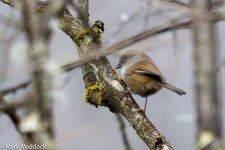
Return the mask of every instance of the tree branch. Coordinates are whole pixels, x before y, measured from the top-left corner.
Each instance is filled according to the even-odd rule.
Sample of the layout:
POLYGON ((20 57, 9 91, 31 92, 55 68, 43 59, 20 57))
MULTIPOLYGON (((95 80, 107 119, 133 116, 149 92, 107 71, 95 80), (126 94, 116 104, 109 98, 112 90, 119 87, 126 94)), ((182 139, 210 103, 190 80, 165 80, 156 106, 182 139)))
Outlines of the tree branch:
POLYGON ((114 53, 124 48, 139 42, 150 37, 167 32, 171 31, 176 29, 185 28, 189 27, 192 23, 193 22, 189 20, 187 21, 179 22, 175 22, 165 23, 162 25, 158 27, 152 28, 148 30, 138 34, 134 36, 124 40, 116 44, 105 49, 100 50, 95 53, 87 55, 88 56, 79 59, 78 61, 67 64, 61 68, 66 71, 69 70, 73 69, 82 65, 89 62, 89 61, 98 57, 106 56, 114 53))
POLYGON ((29 44, 29 48, 28 55, 32 68, 32 77, 33 85, 32 89, 35 94, 34 99, 29 99, 32 101, 31 105, 27 106, 25 110, 25 116, 21 120, 20 127, 20 131, 26 134, 30 134, 28 144, 34 144, 45 145, 47 149, 55 149, 53 126, 52 106, 53 107, 51 95, 52 78, 48 72, 44 68, 48 60, 49 54, 48 49, 49 51, 49 41, 51 33, 50 28, 48 28, 48 24, 50 19, 51 19, 52 15, 49 15, 51 9, 47 11, 43 16, 39 15, 34 9, 36 5, 35 1, 24 0, 22 3, 22 12, 23 18, 24 28, 29 44), (35 124, 36 128, 30 128, 29 125, 31 123, 35 124))
POLYGON ((117 113, 116 112, 116 117, 118 122, 120 126, 120 131, 122 136, 122 140, 125 148, 125 150, 132 150, 132 148, 128 139, 125 129, 125 123, 121 115, 117 113))
MULTIPOLYGON (((88 56, 81 58, 77 61, 72 62, 65 65, 61 67, 63 71, 69 71, 82 65, 87 63, 91 60, 97 57, 106 56, 114 53, 128 46, 132 45, 141 41, 145 39, 156 35, 175 30, 175 29, 184 28, 188 28, 192 24, 192 20, 187 20, 189 21, 177 22, 172 22, 168 23, 168 22, 163 24, 158 27, 153 28, 138 34, 134 36, 124 40, 109 47, 98 51, 96 53, 90 54, 88 56)), ((31 82, 32 81, 28 81, 20 84, 11 88, 8 88, 4 90, 0 91, 0 93, 4 94, 12 93, 19 89, 26 88, 31 82)), ((225 18, 225 13, 220 11, 213 11, 211 17, 215 19, 212 19, 216 21, 224 20, 225 18)), ((5 0, 0 0, 3 1, 7 1, 5 0)), ((71 34, 71 38, 73 34, 71 34)), ((76 30, 76 27, 75 29, 72 30, 76 30)), ((11 4, 13 2, 9 3, 11 4)), ((9 5, 12 6, 14 6, 13 5, 9 5)), ((68 29, 69 31, 69 26, 68 29)))
POLYGON ((15 101, 17 102, 8 103, 6 99, 0 94, 0 111, 4 112, 11 120, 19 134, 20 134, 25 144, 26 143, 30 143, 30 134, 28 133, 21 132, 20 126, 21 120, 21 118, 16 111, 19 108, 23 106, 24 107, 29 104, 31 103, 28 103, 32 96, 29 94, 19 100, 15 101))
MULTIPOLYGON (((105 57, 95 59, 95 57, 100 56, 104 56, 113 53, 117 50, 125 47, 129 45, 134 42, 137 42, 146 38, 147 37, 162 33, 170 30, 176 28, 189 26, 193 21, 189 21, 177 24, 178 26, 174 25, 164 26, 160 28, 151 30, 148 36, 146 33, 142 33, 140 37, 133 37, 127 41, 120 43, 113 47, 110 47, 108 51, 104 52, 97 52, 92 49, 89 49, 89 45, 93 49, 95 46, 86 35, 82 41, 76 41, 75 35, 79 34, 85 25, 79 20, 74 18, 68 11, 65 11, 61 19, 65 21, 61 25, 61 29, 71 37, 71 39, 79 45, 79 52, 82 57, 81 61, 62 67, 66 70, 69 70, 78 66, 85 64, 86 65, 82 66, 84 76, 85 84, 87 88, 91 86, 97 82, 104 88, 104 98, 102 102, 97 105, 103 105, 107 106, 115 111, 121 112, 137 132, 140 136, 150 148, 156 149, 161 145, 165 144, 172 149, 168 143, 164 139, 152 124, 147 118, 146 116, 135 111, 139 108, 132 98, 131 95, 123 93, 125 91, 123 86, 121 84, 110 65, 105 57), (90 56, 92 61, 88 64, 85 63, 90 62, 90 56), (114 51, 112 50, 117 49, 114 51), (89 58, 89 60, 86 59, 89 58)), ((8 92, 14 91, 18 88, 23 87, 29 83, 24 83, 26 84, 20 85, 16 88, 11 89, 7 91, 3 91, 3 95, 8 92)), ((197 23, 193 26, 196 30, 195 34, 200 34, 198 27, 201 23, 197 21, 197 23)), ((206 49, 215 49, 214 44, 209 42, 208 44, 206 43, 205 47, 209 47, 206 49)), ((11 0, 0 0, 9 5, 13 4, 11 0)), ((218 13, 218 19, 223 19, 225 18, 223 13, 218 13)), ((201 39, 196 35, 196 41, 201 41, 201 39)), ((200 18, 194 18, 195 21, 200 18)), ((207 19, 206 25, 209 23, 207 19)), ((205 16, 202 14, 198 16, 205 16)), ((84 13, 88 14, 87 12, 84 13)), ((200 33, 206 33, 205 32, 200 33)), ((211 33, 208 34, 211 35, 211 33)))
POLYGON ((190 8, 191 7, 187 4, 181 1, 177 0, 161 0, 162 2, 169 3, 173 5, 182 7, 186 8, 190 8))
POLYGON ((14 0, 1 0, 3 3, 9 5, 9 6, 13 6, 14 4, 14 0))
MULTIPOLYGON (((72 62, 67 64, 63 66, 61 66, 61 69, 66 72, 78 67, 79 67, 98 57, 106 56, 114 53, 128 46, 132 45, 141 41, 147 38, 160 34, 167 32, 169 32, 176 29, 187 28, 192 24, 192 21, 185 21, 181 22, 170 22, 169 24, 165 23, 164 23, 160 26, 152 29, 152 28, 148 30, 129 38, 124 40, 109 47, 104 49, 104 48, 100 50, 90 54, 81 58, 77 61, 72 62)), ((8 88, 4 90, 0 91, 1 93, 5 95, 5 94, 12 93, 19 89, 26 88, 31 82, 32 81, 27 81, 11 88, 8 88)), ((70 32, 70 37, 73 38, 73 34, 74 35, 76 34, 72 32, 78 32, 76 28, 71 31, 69 31, 70 29, 68 26, 68 32, 70 32)))
MULTIPOLYGON (((44 15, 42 9, 36 10, 36 5, 40 6, 44 4, 38 4, 34 1, 25 0, 20 3, 22 9, 20 9, 22 13, 23 19, 23 25, 29 44, 29 49, 28 53, 32 68, 32 82, 33 84, 32 89, 36 95, 30 100, 30 105, 24 105, 23 101, 14 103, 13 104, 3 103, 0 105, 2 110, 7 113, 14 123, 26 144, 35 144, 44 145, 48 149, 55 149, 53 126, 53 122, 52 109, 53 108, 51 95, 52 79, 53 78, 52 74, 47 71, 45 67, 49 59, 49 41, 51 37, 51 31, 49 27, 49 22, 52 17, 55 16, 64 9, 67 1, 63 1, 58 0, 53 3, 49 3, 46 7, 44 15), (25 116, 21 117, 21 118, 18 122, 18 118, 15 113, 15 107, 23 106, 25 107, 24 112, 25 116), (35 124, 31 128, 30 124, 35 124)), ((11 0, 8 4, 14 7, 14 4, 11 0)), ((26 83, 21 86, 24 87, 28 85, 28 83, 26 83)), ((4 92, 0 93, 4 95, 4 92)))
MULTIPOLYGON (((138 112, 139 106, 135 102, 130 94, 127 94, 124 86, 120 83, 115 72, 111 67, 108 61, 105 57, 95 59, 88 64, 82 66, 82 72, 84 76, 84 79, 86 87, 87 88, 91 87, 94 84, 98 83, 99 87, 103 87, 104 91, 104 94, 101 101, 96 102, 98 106, 104 105, 110 108, 111 110, 119 112, 127 119, 131 126, 135 129, 137 133, 143 140, 151 149, 161 149, 166 147, 168 149, 173 149, 170 145, 165 139, 157 130, 144 114, 138 112)), ((90 40, 89 36, 85 36, 81 41, 77 41, 74 35, 78 35, 84 28, 84 24, 78 19, 73 18, 69 11, 65 10, 61 18, 61 29, 67 34, 71 37, 71 39, 79 45, 78 47, 79 53, 81 57, 87 55, 97 52, 93 49, 96 48, 96 44, 90 40)), ((94 101, 97 100, 92 97, 94 101)))
MULTIPOLYGON (((111 110, 119 112, 127 119, 131 126, 135 129, 137 133, 143 140, 147 144, 149 148, 154 149, 160 149, 163 147, 167 147, 168 149, 172 149, 169 143, 160 134, 154 126, 148 119, 145 115, 137 111, 139 107, 134 101, 130 94, 126 94, 125 89, 121 84, 117 77, 117 76, 108 61, 105 57, 101 57, 93 60, 87 64, 82 66, 82 71, 85 85, 88 90, 91 87, 99 87, 99 89, 103 88, 104 92, 103 97, 99 98, 103 100, 96 99, 93 95, 87 95, 91 97, 89 97, 96 106, 108 106, 111 110)), ((80 33, 83 29, 84 25, 78 19, 72 18, 74 17, 66 10, 61 18, 61 29, 72 38, 74 42, 77 43, 78 47, 79 54, 81 57, 89 55, 96 52, 94 49, 97 46, 90 40, 89 36, 84 36, 81 41, 77 41, 77 39, 74 39, 74 36, 80 33)), ((102 91, 98 89, 94 95, 101 93, 102 91)))
POLYGON ((193 8, 193 36, 195 49, 194 53, 195 63, 195 71, 196 107, 198 117, 197 124, 198 129, 197 138, 197 143, 198 149, 204 150, 206 149, 210 150, 217 149, 224 149, 223 145, 217 145, 213 144, 218 140, 222 141, 222 133, 221 101, 219 92, 218 88, 220 87, 217 77, 217 72, 219 56, 219 52, 217 46, 217 38, 215 22, 209 16, 212 12, 212 0, 205 0, 199 1, 193 0, 191 1, 193 8))

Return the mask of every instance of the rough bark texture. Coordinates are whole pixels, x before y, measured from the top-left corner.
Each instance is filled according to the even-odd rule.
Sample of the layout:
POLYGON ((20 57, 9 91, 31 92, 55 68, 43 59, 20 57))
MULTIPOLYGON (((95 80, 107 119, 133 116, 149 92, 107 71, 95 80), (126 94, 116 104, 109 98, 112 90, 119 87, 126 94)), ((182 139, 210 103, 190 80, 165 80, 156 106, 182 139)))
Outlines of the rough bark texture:
POLYGON ((29 41, 29 46, 28 55, 32 68, 32 75, 33 85, 32 89, 35 95, 33 99, 29 100, 33 102, 25 108, 25 116, 21 120, 19 127, 21 132, 25 134, 29 135, 26 144, 36 144, 40 145, 44 144, 47 149, 55 149, 55 145, 54 140, 52 108, 53 108, 51 91, 52 85, 52 77, 49 73, 45 68, 49 59, 49 41, 51 32, 48 26, 49 20, 45 20, 46 15, 42 16, 36 13, 34 9, 36 4, 35 2, 31 2, 27 0, 22 1, 22 11, 24 27, 24 30, 29 41), (32 128, 28 125, 33 124, 36 126, 32 128), (42 22, 42 25, 38 25, 39 22, 42 22))
MULTIPOLYGON (((137 133, 147 145, 151 149, 166 149, 170 150, 173 149, 167 141, 160 134, 152 123, 148 119, 145 115, 137 111, 139 107, 135 102, 130 94, 125 92, 125 87, 122 85, 115 72, 112 68, 106 57, 101 57, 94 60, 83 66, 82 67, 82 71, 85 84, 86 88, 92 86, 97 83, 104 88, 104 93, 103 100, 100 104, 98 100, 96 105, 104 105, 108 107, 113 111, 119 112, 127 119, 131 126, 135 129, 137 133)), ((72 38, 73 41, 77 43, 78 47, 79 55, 82 57, 96 52, 95 48, 98 47, 95 43, 94 44, 89 36, 85 36, 78 40, 75 35, 79 35, 84 29, 83 28, 84 26, 80 20, 73 18, 69 12, 66 10, 61 18, 61 29, 72 38)), ((89 16, 85 16, 86 12, 81 12, 83 16, 87 17, 89 16)), ((89 10, 81 9, 80 10, 88 11, 89 10)))
POLYGON ((192 0, 193 14, 194 21, 193 28, 193 32, 195 49, 194 53, 195 63, 195 78, 196 100, 197 112, 198 116, 197 125, 198 128, 197 143, 199 149, 215 149, 216 147, 209 147, 212 145, 218 140, 222 138, 222 128, 221 105, 221 101, 218 90, 217 72, 218 64, 218 50, 216 40, 217 42, 216 29, 215 22, 209 17, 211 13, 212 5, 211 0, 192 0))
MULTIPOLYGON (((94 43, 89 35, 85 31, 88 26, 88 0, 78 0, 79 16, 83 21, 72 16, 66 9, 61 17, 60 28, 71 37, 71 38, 78 46, 79 53, 81 58, 86 58, 90 55, 95 58, 94 60, 89 63, 84 59, 80 62, 71 65, 64 70, 68 70, 86 63, 82 68, 83 77, 87 90, 89 89, 89 99, 93 100, 93 103, 97 106, 103 105, 108 107, 113 111, 119 112, 127 119, 131 126, 135 129, 137 133, 151 149, 172 149, 169 143, 160 134, 154 126, 145 115, 136 110, 140 108, 135 102, 130 94, 125 92, 126 88, 118 78, 108 61, 105 57, 97 57, 96 50, 99 46, 94 43)), ((112 53, 116 50, 122 48, 151 36, 182 27, 189 27, 194 22, 193 26, 194 32, 194 37, 196 48, 195 52, 196 70, 196 89, 197 109, 199 114, 198 121, 198 127, 199 131, 198 138, 198 146, 202 149, 213 149, 218 148, 222 149, 222 146, 218 146, 217 141, 222 136, 221 125, 220 107, 220 103, 218 94, 216 74, 216 60, 218 54, 217 52, 215 40, 215 27, 213 21, 224 20, 225 16, 223 12, 211 13, 211 4, 209 0, 192 0, 191 6, 193 6, 193 19, 175 24, 169 24, 153 29, 122 42, 113 47, 110 47, 107 52, 103 52, 100 56, 104 56, 112 53)), ((40 88, 45 89, 46 87, 42 87, 42 83, 37 80, 35 80, 1 92, 2 94, 6 94, 27 86, 27 84, 32 83, 40 88)), ((6 4, 12 6, 16 4, 14 0, 0 0, 6 4)), ((20 104, 13 106, 10 105, 2 106, 2 110, 6 110, 14 108, 21 105, 20 104)), ((40 81, 46 80, 42 72, 35 72, 33 75, 44 79, 40 81)), ((40 95, 40 98, 49 99, 48 95, 40 95)), ((11 117, 16 121, 15 117, 11 117)), ((47 92, 49 90, 47 86, 47 92)), ((17 8, 22 8, 14 6, 17 8)))
POLYGON ((42 145, 47 149, 55 149, 53 118, 52 112, 53 108, 51 88, 52 88, 52 81, 53 77, 52 74, 47 67, 49 60, 49 46, 51 35, 51 30, 49 27, 49 21, 64 8, 66 1, 61 4, 59 0, 54 1, 55 5, 47 6, 48 9, 44 13, 38 9, 36 11, 36 7, 40 5, 34 1, 24 0, 20 2, 8 0, 3 2, 19 10, 22 14, 23 28, 28 40, 28 55, 31 67, 32 81, 31 93, 29 93, 25 100, 14 103, 14 106, 10 105, 6 102, 1 109, 10 117, 16 128, 20 134, 25 144, 29 144, 30 145, 29 149, 36 149, 33 144, 42 145), (23 106, 23 114, 19 116, 16 111, 16 109, 23 106))

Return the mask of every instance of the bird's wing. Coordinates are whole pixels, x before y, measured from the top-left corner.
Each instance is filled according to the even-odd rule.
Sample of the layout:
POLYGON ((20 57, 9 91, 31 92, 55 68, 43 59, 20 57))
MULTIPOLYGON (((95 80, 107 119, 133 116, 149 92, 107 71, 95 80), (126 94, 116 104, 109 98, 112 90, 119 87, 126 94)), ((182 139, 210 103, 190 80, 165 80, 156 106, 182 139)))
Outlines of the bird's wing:
POLYGON ((157 80, 163 83, 165 83, 165 79, 163 75, 157 67, 153 62, 154 61, 149 60, 148 61, 144 61, 136 63, 135 65, 135 69, 133 69, 132 73, 137 74, 145 75, 157 80))

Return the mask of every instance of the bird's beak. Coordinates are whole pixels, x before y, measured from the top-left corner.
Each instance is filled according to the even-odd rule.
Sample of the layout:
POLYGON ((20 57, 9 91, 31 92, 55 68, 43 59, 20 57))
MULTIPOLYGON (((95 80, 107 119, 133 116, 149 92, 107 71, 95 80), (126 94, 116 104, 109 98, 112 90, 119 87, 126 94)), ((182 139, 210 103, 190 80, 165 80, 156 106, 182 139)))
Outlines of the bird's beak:
POLYGON ((115 69, 117 69, 121 68, 121 65, 119 64, 115 66, 115 69))

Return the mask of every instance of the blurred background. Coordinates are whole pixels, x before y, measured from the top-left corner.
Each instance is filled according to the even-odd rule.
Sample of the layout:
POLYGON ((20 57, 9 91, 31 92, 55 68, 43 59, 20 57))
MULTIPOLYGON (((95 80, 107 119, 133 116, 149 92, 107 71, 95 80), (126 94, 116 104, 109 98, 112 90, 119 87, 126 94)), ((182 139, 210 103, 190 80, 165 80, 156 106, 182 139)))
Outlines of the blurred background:
MULTIPOLYGON (((148 105, 146 114, 157 128, 177 150, 191 150, 195 149, 196 123, 196 113, 194 97, 195 93, 194 82, 194 68, 192 31, 189 29, 180 29, 175 32, 168 32, 148 38, 126 48, 138 48, 148 52, 166 78, 168 82, 186 91, 186 95, 181 97, 167 90, 163 89, 155 95, 149 97, 148 105)), ((78 150, 116 150, 123 150, 124 148, 118 122, 114 114, 104 107, 95 108, 84 102, 85 89, 80 68, 58 75, 54 82, 54 119, 57 143, 57 149, 78 150)), ((111 1, 105 0, 90 0, 89 8, 90 22, 93 23, 97 20, 103 21, 105 25, 105 31, 103 35, 103 47, 106 47, 151 28, 162 25, 178 16, 187 14, 187 10, 183 8, 171 6, 166 3, 160 3, 156 1, 147 2, 144 0, 115 0, 111 1)), ((24 33, 16 27, 21 20, 21 14, 7 5, 0 3, 0 89, 2 90, 15 86, 30 79, 27 57, 26 59, 26 52, 27 43, 24 33)), ((76 47, 70 38, 57 27, 58 21, 53 19, 51 23, 54 33, 51 43, 51 49, 52 67, 57 67, 57 64, 65 64, 74 60, 78 59, 76 47)), ((22 143, 20 136, 15 129, 9 118, 4 113, 0 113, 0 145, 5 144, 17 144, 22 143)), ((219 69, 221 89, 221 96, 224 101, 225 95, 224 88, 225 84, 224 75, 225 55, 224 51, 225 47, 225 23, 222 21, 217 24, 218 38, 218 45, 220 52, 220 64, 219 69)), ((147 150, 148 148, 126 121, 126 132, 130 143, 133 149, 147 150)), ((12 100, 18 98, 28 91, 24 88, 7 95, 7 99, 12 100)), ((113 67, 118 61, 118 54, 107 56, 113 67)), ((134 95, 136 101, 142 108, 144 105, 144 98, 134 95)), ((225 124, 223 114, 223 129, 225 124)), ((223 10, 223 6, 219 9, 223 10)), ((225 103, 223 102, 223 109, 225 103)))

